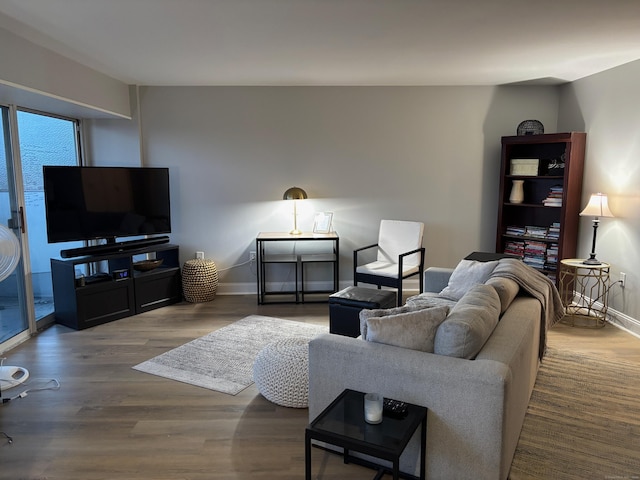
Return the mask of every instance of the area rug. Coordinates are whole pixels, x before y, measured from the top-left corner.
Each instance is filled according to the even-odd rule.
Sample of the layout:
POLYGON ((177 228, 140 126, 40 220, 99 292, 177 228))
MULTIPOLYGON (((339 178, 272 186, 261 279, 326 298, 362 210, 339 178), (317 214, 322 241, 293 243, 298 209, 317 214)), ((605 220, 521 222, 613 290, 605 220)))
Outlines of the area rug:
POLYGON ((640 479, 640 368, 637 364, 613 362, 600 357, 572 354, 550 348, 541 365, 513 461, 509 478, 513 480, 534 479, 574 480, 591 479, 640 479))
POLYGON ((328 333, 328 326, 321 326, 277 318, 255 315, 251 315, 229 325, 151 359, 132 367, 136 370, 232 395, 236 395, 253 383, 253 363, 257 355, 265 345, 284 338, 297 337, 312 338, 321 333, 328 333))

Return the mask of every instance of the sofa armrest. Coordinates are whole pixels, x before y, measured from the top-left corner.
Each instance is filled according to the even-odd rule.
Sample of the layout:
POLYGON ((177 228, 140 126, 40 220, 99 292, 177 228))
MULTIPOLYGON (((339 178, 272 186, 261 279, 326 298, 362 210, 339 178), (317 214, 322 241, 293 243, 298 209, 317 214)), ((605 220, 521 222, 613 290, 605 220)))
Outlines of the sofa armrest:
POLYGON ((453 268, 433 267, 428 267, 424 272, 424 292, 438 293, 442 291, 448 284, 449 279, 454 269, 453 268))
MULTIPOLYGON (((312 421, 339 394, 346 388, 367 392, 376 392, 388 397, 428 407, 427 450, 427 478, 496 478, 500 463, 505 394, 511 379, 510 369, 504 364, 491 360, 467 360, 400 348, 332 334, 322 334, 311 341, 309 347, 309 416, 312 421)), ((418 467, 419 442, 416 434, 401 459, 401 470, 416 474, 418 467)))

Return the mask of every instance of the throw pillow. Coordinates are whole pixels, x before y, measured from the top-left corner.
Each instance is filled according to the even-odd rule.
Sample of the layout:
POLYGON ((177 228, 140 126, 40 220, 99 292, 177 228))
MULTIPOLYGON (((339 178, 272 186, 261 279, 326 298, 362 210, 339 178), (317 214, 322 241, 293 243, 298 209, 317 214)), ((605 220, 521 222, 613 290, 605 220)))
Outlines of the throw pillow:
POLYGON ((494 287, 500 299, 501 305, 501 314, 504 313, 514 299, 517 295, 520 287, 516 281, 512 279, 503 277, 491 277, 484 283, 494 287))
POLYGON ((416 308, 406 305, 402 306, 384 309, 365 309, 361 310, 359 314, 361 336, 365 341, 367 338, 367 325, 366 320, 370 318, 377 317, 384 317, 404 313, 411 311, 416 310, 416 308))
POLYGON ((475 358, 497 325, 500 313, 500 299, 494 287, 486 284, 480 284, 473 287, 453 308, 445 321, 440 324, 437 330, 434 342, 434 353, 444 355, 468 359, 475 358))
POLYGON ((437 328, 445 319, 449 311, 448 306, 417 310, 384 317, 372 317, 367 320, 367 341, 427 352, 434 352, 434 340, 437 328))
POLYGON ((484 283, 489 277, 499 262, 495 261, 483 262, 463 259, 458 264, 450 276, 448 284, 440 293, 441 296, 455 300, 459 300, 475 285, 484 283))

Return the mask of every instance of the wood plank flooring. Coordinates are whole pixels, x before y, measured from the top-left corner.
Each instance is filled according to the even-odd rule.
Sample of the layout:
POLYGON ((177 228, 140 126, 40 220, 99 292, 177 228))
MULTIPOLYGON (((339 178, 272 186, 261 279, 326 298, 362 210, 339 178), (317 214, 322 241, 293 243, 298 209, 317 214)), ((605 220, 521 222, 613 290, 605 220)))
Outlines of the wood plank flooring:
MULTIPOLYGON (((299 479, 304 477, 304 429, 308 421, 308 410, 279 407, 265 400, 253 385, 234 397, 135 371, 132 366, 251 314, 273 316, 318 324, 328 324, 328 305, 322 304, 256 306, 255 296, 218 296, 214 301, 202 304, 183 303, 82 331, 76 331, 56 325, 7 353, 5 364, 25 366, 31 373, 29 384, 35 387, 54 377, 60 382, 60 390, 33 391, 0 407, 0 430, 13 437, 12 445, 0 438, 0 479, 51 480, 151 479, 155 480, 246 479, 299 479)), ((560 325, 550 332, 549 343, 557 348, 600 353, 609 357, 640 363, 640 340, 610 325, 600 329, 581 329, 560 325)), ((344 465, 339 457, 313 448, 313 477, 321 479, 371 479, 372 470, 354 465, 344 465)), ((18 387, 2 394, 6 397, 21 392, 18 387)))

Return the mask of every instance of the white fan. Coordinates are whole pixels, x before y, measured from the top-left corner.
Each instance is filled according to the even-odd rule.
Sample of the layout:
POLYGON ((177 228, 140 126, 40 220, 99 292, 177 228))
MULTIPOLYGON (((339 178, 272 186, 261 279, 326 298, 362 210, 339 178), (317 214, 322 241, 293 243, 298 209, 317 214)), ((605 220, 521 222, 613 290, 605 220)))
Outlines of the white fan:
MULTIPOLYGON (((20 245, 19 241, 13 232, 4 225, 0 225, 0 282, 5 280, 16 268, 20 259, 20 245)), ((14 387, 21 384, 27 380, 29 376, 28 370, 22 367, 12 366, 4 366, 0 365, 0 391, 14 387)))
POLYGON ((0 224, 0 281, 5 280, 14 270, 18 264, 21 254, 19 241, 13 232, 5 226, 0 224))

